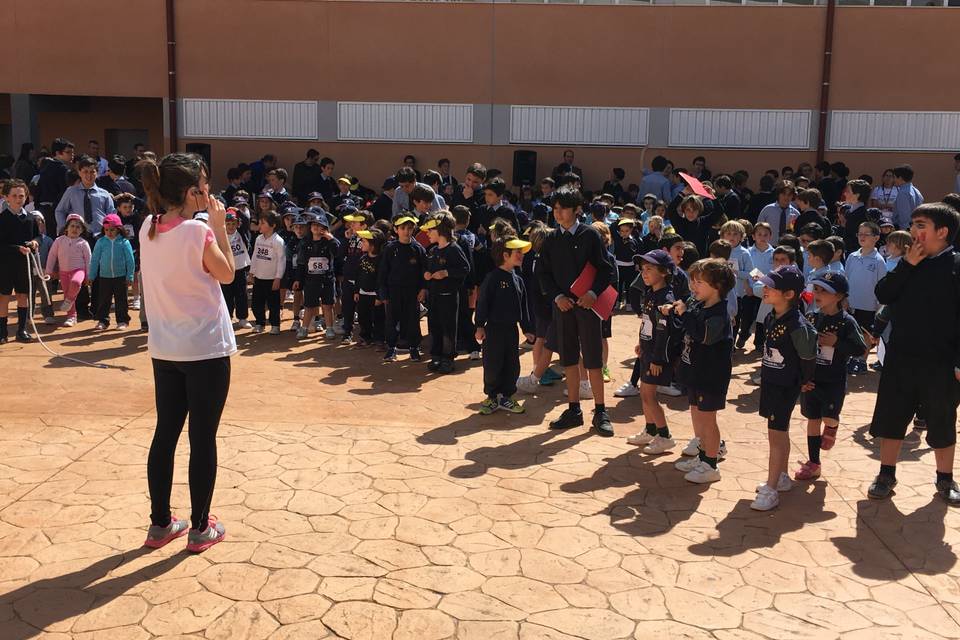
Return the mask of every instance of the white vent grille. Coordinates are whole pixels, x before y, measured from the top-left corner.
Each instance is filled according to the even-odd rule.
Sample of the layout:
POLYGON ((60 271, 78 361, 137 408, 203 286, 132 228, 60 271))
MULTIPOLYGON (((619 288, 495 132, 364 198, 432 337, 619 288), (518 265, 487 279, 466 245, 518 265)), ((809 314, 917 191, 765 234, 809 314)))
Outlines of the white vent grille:
POLYGON ((620 108, 512 105, 510 119, 510 143, 521 144, 594 145, 603 146, 642 146, 647 144, 648 134, 649 110, 645 108, 620 108))
POLYGON ((473 104, 350 102, 338 102, 338 140, 379 141, 389 142, 396 141, 473 143, 473 104))
POLYGON ((829 145, 831 149, 845 150, 920 151, 954 151, 960 147, 960 112, 900 112, 832 111, 831 118, 829 145))
POLYGON ((318 136, 318 103, 314 101, 276 101, 209 99, 183 99, 182 129, 184 137, 221 138, 250 138, 304 140, 316 140, 318 136))
POLYGON ((809 149, 810 143, 812 112, 804 110, 736 110, 714 109, 670 109, 669 147, 720 148, 797 149, 809 149))

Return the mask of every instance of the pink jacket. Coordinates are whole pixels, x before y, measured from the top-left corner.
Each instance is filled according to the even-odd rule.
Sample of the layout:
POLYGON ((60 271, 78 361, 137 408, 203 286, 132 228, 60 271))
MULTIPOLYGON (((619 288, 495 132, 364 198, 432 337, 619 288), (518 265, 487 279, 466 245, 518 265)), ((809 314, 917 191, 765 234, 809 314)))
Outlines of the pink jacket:
POLYGON ((60 235, 54 242, 49 252, 46 268, 46 273, 51 274, 62 271, 87 270, 91 256, 91 250, 86 240, 82 238, 71 239, 65 235, 60 235))

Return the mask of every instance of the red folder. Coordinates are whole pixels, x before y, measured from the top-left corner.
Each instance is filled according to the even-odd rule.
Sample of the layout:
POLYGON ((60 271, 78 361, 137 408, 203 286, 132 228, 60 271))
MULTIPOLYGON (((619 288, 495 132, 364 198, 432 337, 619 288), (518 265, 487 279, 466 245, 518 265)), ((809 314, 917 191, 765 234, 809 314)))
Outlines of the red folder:
POLYGON ((710 193, 704 186, 701 181, 688 174, 680 172, 679 175, 690 187, 694 194, 711 200, 716 199, 716 196, 710 193))
MULTIPOLYGON (((609 285, 598 297, 591 310, 602 320, 607 320, 611 315, 618 296, 616 289, 609 285)), ((589 261, 584 267, 581 273, 571 286, 570 290, 577 298, 582 297, 585 293, 591 289, 596 275, 596 269, 589 261)))

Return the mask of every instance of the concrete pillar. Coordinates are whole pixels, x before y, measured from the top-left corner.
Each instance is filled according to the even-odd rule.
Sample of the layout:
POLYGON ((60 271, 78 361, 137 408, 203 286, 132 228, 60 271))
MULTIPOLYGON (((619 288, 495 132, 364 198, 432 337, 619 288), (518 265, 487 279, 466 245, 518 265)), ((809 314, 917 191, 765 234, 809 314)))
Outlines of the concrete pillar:
POLYGON ((12 154, 16 157, 19 153, 21 144, 25 142, 33 142, 38 149, 42 143, 39 139, 37 112, 37 100, 30 94, 10 94, 11 110, 11 132, 12 154))

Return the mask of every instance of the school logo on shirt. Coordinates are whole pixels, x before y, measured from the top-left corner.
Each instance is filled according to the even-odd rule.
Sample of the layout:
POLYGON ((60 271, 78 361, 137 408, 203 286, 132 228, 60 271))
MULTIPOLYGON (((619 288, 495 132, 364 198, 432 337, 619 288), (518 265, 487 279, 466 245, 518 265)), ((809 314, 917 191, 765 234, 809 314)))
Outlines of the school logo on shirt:
POLYGON ((785 360, 780 350, 774 347, 766 346, 764 350, 764 353, 762 361, 762 366, 767 366, 774 369, 783 369, 785 366, 785 360))
POLYGON ((688 335, 684 335, 683 340, 683 350, 681 356, 682 362, 688 365, 692 365, 691 355, 692 338, 688 335))

